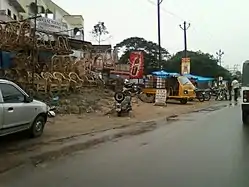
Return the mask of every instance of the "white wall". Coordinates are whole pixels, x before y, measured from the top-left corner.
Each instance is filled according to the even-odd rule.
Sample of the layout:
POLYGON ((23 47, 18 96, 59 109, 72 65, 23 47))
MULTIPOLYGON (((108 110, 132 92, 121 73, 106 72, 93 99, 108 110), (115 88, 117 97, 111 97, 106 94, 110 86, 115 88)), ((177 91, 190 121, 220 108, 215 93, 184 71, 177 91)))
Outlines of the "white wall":
POLYGON ((6 10, 6 16, 7 14, 7 10, 8 8, 11 12, 11 18, 14 19, 14 13, 17 17, 17 20, 19 20, 19 14, 14 7, 9 5, 8 0, 0 0, 0 10, 6 10))

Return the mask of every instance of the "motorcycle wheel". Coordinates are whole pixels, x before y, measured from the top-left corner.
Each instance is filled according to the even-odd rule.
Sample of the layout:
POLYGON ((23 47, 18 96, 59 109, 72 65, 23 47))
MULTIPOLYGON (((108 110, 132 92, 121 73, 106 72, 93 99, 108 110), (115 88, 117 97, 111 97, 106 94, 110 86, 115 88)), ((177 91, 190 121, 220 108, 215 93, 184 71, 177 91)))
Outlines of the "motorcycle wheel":
POLYGON ((211 98, 211 94, 207 93, 205 95, 205 101, 209 101, 211 98))
POLYGON ((198 97, 198 99, 200 102, 204 102, 205 100, 205 95, 204 94, 200 94, 198 97))
POLYGON ((117 112, 117 116, 120 117, 121 117, 122 113, 121 112, 117 112))

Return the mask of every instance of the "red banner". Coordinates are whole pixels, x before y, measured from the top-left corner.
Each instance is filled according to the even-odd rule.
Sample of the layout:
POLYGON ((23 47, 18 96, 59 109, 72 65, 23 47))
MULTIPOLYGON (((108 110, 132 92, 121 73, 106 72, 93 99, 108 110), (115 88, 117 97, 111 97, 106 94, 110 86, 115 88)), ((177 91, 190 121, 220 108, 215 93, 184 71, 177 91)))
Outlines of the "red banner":
POLYGON ((133 79, 139 79, 143 78, 144 66, 144 57, 143 52, 136 52, 138 51, 134 52, 136 51, 130 53, 130 78, 133 79))

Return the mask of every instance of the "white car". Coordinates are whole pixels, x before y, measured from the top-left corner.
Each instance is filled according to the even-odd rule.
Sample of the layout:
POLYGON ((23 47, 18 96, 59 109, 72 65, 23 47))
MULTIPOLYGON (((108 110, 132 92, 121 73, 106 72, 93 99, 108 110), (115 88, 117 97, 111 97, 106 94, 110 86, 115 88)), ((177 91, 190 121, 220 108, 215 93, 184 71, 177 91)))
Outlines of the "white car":
POLYGON ((45 125, 47 121, 48 113, 48 107, 45 103, 35 100, 22 90, 19 86, 12 82, 4 79, 0 79, 0 136, 2 136, 22 131, 28 131, 32 137, 37 137, 42 135, 45 125))

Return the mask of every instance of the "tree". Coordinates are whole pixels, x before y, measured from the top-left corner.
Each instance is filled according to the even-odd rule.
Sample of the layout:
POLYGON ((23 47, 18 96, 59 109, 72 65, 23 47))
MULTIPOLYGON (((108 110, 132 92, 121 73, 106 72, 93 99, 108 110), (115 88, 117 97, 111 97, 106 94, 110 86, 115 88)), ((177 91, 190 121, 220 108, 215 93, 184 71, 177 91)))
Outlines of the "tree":
MULTIPOLYGON (((145 72, 146 74, 158 69, 158 56, 159 46, 155 43, 151 41, 148 41, 143 38, 137 37, 130 37, 117 44, 115 47, 117 49, 123 49, 124 52, 122 56, 120 57, 119 62, 119 63, 123 64, 127 64, 129 58, 130 52, 135 51, 143 51, 144 55, 144 66, 145 72)), ((161 47, 162 60, 162 64, 166 63, 166 61, 170 56, 169 52, 164 48, 161 47)))
POLYGON ((94 38, 98 43, 100 46, 101 42, 102 42, 106 40, 107 40, 108 37, 103 37, 109 35, 109 31, 107 29, 107 27, 106 27, 104 22, 99 21, 98 23, 94 25, 93 30, 92 29, 91 33, 94 38))
MULTIPOLYGON (((196 52, 192 51, 188 51, 188 56, 190 57, 191 65, 191 74, 196 75, 210 77, 217 77, 221 76, 225 78, 226 79, 230 77, 232 77, 231 76, 230 72, 226 69, 222 67, 217 64, 217 59, 215 59, 213 55, 199 51, 196 52)), ((184 52, 180 51, 170 58, 164 65, 164 69, 168 70, 166 71, 176 72, 180 73, 181 69, 181 60, 184 56, 184 52)))

